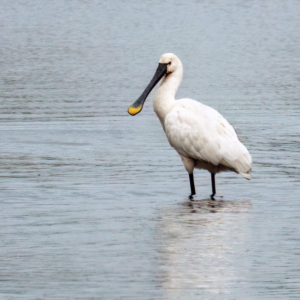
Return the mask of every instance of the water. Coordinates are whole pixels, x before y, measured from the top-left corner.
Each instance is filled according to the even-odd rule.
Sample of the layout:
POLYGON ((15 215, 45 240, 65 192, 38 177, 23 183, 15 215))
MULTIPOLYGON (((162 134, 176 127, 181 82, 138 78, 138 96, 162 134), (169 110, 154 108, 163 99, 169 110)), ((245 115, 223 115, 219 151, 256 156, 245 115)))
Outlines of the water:
POLYGON ((300 244, 299 223, 300 219, 299 150, 300 143, 299 72, 300 5, 298 1, 192 1, 185 3, 178 1, 114 1, 102 3, 82 1, 27 1, 16 0, 1 4, 0 15, 1 38, 0 117, 1 140, 0 163, 1 214, 0 223, 0 299, 298 299, 300 295, 300 244), (143 112, 135 117, 127 115, 127 108, 141 93, 154 74, 160 55, 172 51, 183 61, 184 79, 176 97, 193 98, 217 109, 235 128, 240 138, 253 156, 253 180, 249 182, 235 174, 227 173, 216 176, 218 201, 208 201, 211 192, 209 172, 195 171, 197 197, 195 203, 188 202, 189 186, 188 177, 177 154, 169 145, 152 108, 153 92, 146 102, 143 112))

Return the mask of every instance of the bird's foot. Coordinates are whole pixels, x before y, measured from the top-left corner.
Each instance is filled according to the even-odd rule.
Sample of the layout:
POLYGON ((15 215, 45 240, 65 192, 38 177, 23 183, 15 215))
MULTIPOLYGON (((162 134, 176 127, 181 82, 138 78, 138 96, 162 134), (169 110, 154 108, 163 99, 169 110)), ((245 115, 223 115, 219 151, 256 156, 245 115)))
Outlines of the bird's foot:
POLYGON ((214 194, 213 194, 209 197, 211 197, 211 200, 215 200, 214 196, 216 195, 214 194))
POLYGON ((196 194, 191 194, 189 197, 190 200, 193 201, 194 201, 193 196, 196 194))

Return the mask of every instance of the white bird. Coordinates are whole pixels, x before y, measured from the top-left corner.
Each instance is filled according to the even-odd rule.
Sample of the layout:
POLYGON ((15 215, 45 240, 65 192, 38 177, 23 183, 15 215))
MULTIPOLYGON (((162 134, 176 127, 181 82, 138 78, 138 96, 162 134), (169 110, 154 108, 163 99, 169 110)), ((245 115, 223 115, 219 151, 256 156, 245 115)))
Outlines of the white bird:
POLYGON ((216 193, 215 182, 215 174, 224 171, 232 171, 240 174, 245 178, 251 180, 251 165, 252 161, 251 156, 245 146, 239 141, 234 129, 221 114, 212 108, 194 100, 185 98, 179 100, 175 100, 175 94, 181 82, 183 73, 183 67, 181 62, 177 56, 171 53, 166 53, 161 56, 157 70, 153 78, 141 96, 132 104, 128 110, 129 114, 134 115, 140 112, 148 95, 157 83, 162 79, 160 86, 155 95, 153 103, 154 110, 160 121, 170 144, 179 154, 186 169, 189 175, 191 191, 190 200, 196 194, 195 190, 193 173, 194 168, 207 170, 211 173, 212 189, 211 199, 214 199, 216 193))

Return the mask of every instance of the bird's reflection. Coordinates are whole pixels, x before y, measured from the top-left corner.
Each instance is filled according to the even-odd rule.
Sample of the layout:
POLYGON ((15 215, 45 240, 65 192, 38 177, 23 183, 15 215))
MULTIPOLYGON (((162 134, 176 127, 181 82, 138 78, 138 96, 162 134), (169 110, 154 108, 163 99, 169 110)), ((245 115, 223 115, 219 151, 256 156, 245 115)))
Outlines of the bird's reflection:
POLYGON ((160 276, 167 298, 172 299, 194 295, 195 291, 205 291, 208 296, 217 293, 222 289, 222 292, 229 290, 232 283, 239 279, 243 278, 245 270, 240 261, 247 250, 247 222, 251 205, 250 201, 239 201, 211 200, 205 199, 196 201, 187 201, 171 208, 161 211, 161 221, 157 236, 160 240, 160 246, 158 250, 161 256, 161 271, 160 276))
POLYGON ((220 200, 202 199, 204 200, 193 201, 189 201, 182 203, 183 206, 187 206, 191 208, 191 212, 194 213, 218 213, 216 212, 225 213, 240 213, 248 211, 248 210, 251 205, 249 201, 230 201, 220 200))

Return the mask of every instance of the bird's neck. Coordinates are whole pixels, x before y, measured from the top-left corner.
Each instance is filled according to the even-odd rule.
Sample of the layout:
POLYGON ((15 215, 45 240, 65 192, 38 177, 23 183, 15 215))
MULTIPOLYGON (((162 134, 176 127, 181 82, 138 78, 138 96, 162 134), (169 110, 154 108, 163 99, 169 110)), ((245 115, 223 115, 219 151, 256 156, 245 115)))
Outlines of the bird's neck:
POLYGON ((182 69, 179 69, 175 71, 164 76, 161 82, 161 84, 155 95, 153 103, 154 110, 163 125, 164 120, 167 114, 169 113, 173 106, 175 102, 175 95, 181 82, 182 78, 182 69))

